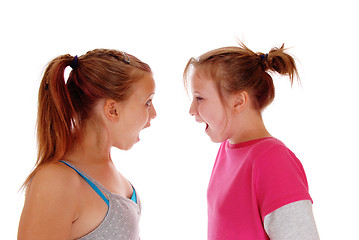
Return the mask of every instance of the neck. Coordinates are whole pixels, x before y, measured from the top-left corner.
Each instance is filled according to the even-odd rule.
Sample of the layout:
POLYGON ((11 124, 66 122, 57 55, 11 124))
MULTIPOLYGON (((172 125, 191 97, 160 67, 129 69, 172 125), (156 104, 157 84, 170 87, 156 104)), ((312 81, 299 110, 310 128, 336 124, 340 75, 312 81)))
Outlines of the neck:
POLYGON ((103 127, 101 123, 90 121, 86 121, 83 125, 80 136, 74 139, 73 143, 68 152, 65 154, 64 159, 65 160, 72 162, 78 165, 95 165, 112 163, 110 154, 111 146, 107 132, 103 131, 103 127))
POLYGON ((268 137, 272 137, 270 133, 267 130, 265 126, 260 113, 256 112, 252 111, 254 112, 247 112, 246 116, 242 116, 235 122, 241 127, 237 128, 231 138, 228 139, 231 144, 235 144, 253 140, 268 137))

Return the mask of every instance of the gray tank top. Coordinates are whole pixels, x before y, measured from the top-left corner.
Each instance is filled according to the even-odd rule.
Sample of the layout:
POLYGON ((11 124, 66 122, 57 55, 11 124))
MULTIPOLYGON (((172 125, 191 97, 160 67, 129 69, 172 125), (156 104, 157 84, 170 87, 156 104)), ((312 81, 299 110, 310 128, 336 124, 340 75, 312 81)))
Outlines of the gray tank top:
POLYGON ((102 240, 100 239, 109 240, 139 240, 139 223, 141 212, 141 203, 136 193, 137 204, 132 200, 117 194, 112 193, 105 188, 99 183, 89 176, 84 173, 69 162, 61 161, 68 166, 72 168, 82 177, 83 177, 96 192, 96 187, 101 190, 105 194, 108 201, 108 211, 105 217, 99 226, 89 233, 78 239, 83 240, 102 240), (97 187, 92 186, 94 185, 97 187))

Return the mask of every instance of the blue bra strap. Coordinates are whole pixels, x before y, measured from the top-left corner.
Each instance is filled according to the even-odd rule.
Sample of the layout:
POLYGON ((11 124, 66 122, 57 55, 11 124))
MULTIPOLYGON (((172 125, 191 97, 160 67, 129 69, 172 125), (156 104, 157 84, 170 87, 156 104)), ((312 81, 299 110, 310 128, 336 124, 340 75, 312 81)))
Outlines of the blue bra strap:
POLYGON ((137 204, 137 198, 135 189, 133 187, 133 193, 131 197, 131 200, 137 204))
POLYGON ((74 170, 87 182, 100 197, 104 200, 108 207, 109 207, 109 201, 100 190, 95 184, 80 172, 75 168, 73 167, 69 164, 63 161, 59 161, 65 164, 74 170))

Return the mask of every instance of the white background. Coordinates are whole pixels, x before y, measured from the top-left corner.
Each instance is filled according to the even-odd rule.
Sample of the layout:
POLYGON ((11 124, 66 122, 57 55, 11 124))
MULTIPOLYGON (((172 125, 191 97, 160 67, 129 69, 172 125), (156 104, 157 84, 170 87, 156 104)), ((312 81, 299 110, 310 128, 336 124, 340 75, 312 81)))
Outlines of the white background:
POLYGON ((359 60, 358 5, 353 1, 248 1, 197 1, 193 0, 167 1, 1 1, 0 8, 0 65, 1 153, 0 182, 1 186, 0 211, 1 239, 16 239, 17 227, 25 196, 17 191, 35 163, 36 155, 35 127, 37 102, 37 92, 42 73, 47 62, 60 54, 80 55, 93 48, 115 48, 135 55, 152 67, 157 85, 154 103, 158 114, 151 127, 142 132, 140 142, 127 152, 113 149, 113 157, 119 170, 136 186, 143 203, 143 213, 141 221, 141 239, 206 239, 206 188, 219 144, 212 144, 204 132, 204 126, 196 123, 188 114, 189 102, 182 85, 182 74, 187 60, 214 48, 235 45, 237 37, 255 51, 268 52, 271 47, 285 43, 297 60, 302 84, 295 84, 291 88, 288 80, 275 77, 276 95, 274 103, 264 111, 264 117, 267 127, 272 134, 287 144, 301 160, 307 173, 318 228, 322 239, 359 239, 357 232, 359 208, 358 186, 359 182, 358 163, 358 90, 359 86, 358 67, 359 60))

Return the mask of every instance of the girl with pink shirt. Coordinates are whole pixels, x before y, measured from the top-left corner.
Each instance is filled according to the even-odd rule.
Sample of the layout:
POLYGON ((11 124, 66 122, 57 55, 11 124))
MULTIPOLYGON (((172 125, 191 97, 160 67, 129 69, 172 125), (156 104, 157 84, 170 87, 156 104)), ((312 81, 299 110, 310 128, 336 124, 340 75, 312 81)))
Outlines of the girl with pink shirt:
POLYGON ((312 200, 308 191, 308 184, 304 170, 298 158, 279 140, 273 137, 267 130, 263 122, 261 111, 273 101, 275 93, 271 73, 276 72, 289 78, 292 84, 298 74, 293 57, 289 55, 283 45, 279 48, 274 48, 267 54, 253 52, 241 43, 239 47, 226 47, 209 51, 196 59, 192 58, 188 63, 184 72, 184 78, 185 86, 191 89, 193 99, 190 109, 190 114, 198 121, 206 124, 205 132, 212 140, 221 144, 213 169, 208 188, 207 196, 208 204, 208 240, 233 240, 237 239, 252 240, 290 240, 295 239, 306 240, 319 239, 318 233, 312 211, 312 200))

